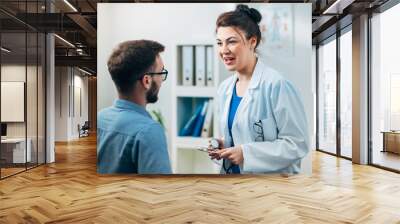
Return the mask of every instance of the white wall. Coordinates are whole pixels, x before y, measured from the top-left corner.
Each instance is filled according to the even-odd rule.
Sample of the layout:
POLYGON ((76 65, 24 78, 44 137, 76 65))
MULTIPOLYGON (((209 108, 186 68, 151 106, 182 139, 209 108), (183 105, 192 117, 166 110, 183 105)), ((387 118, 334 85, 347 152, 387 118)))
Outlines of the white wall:
MULTIPOLYGON (((23 82, 31 88, 27 88, 27 106, 26 110, 27 114, 27 122, 24 121, 20 122, 7 122, 8 124, 7 131, 8 137, 25 137, 25 126, 28 125, 28 130, 27 134, 29 138, 32 133, 36 133, 36 127, 37 117, 36 110, 37 106, 36 85, 36 80, 33 79, 32 75, 36 76, 36 66, 28 66, 17 64, 6 64, 1 66, 1 81, 18 82, 23 82), (28 83, 26 80, 26 74, 28 74, 28 83)), ((24 106, 21 109, 23 114, 25 109, 24 106)), ((2 108, 2 110, 10 110, 10 108, 2 108)), ((2 96, 3 98, 8 96, 2 96)))
POLYGON ((75 138, 80 137, 77 135, 79 135, 77 127, 78 123, 81 127, 83 125, 85 121, 88 121, 88 105, 89 107, 88 100, 88 78, 87 76, 83 76, 83 73, 78 70, 75 69, 74 74, 74 83, 73 81, 74 89, 74 107, 75 113, 73 113, 74 116, 72 120, 72 126, 71 135, 75 138), (78 93, 78 90, 80 90, 80 93, 78 93), (77 94, 80 94, 80 98, 78 97, 79 95, 77 94))
POLYGON ((67 141, 78 138, 78 131, 77 126, 78 124, 83 125, 84 122, 88 120, 88 79, 83 73, 76 69, 71 67, 56 67, 55 88, 55 141, 67 141), (77 97, 79 88, 81 91, 81 98, 82 114, 79 113, 79 109, 77 106, 79 98, 77 97))
MULTIPOLYGON (((263 53, 262 58, 264 58, 268 65, 274 68, 283 74, 288 79, 299 89, 304 101, 305 109, 309 125, 311 152, 315 147, 315 142, 316 138, 315 133, 315 92, 315 74, 311 67, 315 68, 312 61, 312 49, 311 12, 311 3, 306 4, 277 4, 280 6, 288 5, 293 5, 294 21, 294 40, 292 53, 287 54, 278 54, 279 52, 270 54, 262 52, 263 53)), ((311 164, 311 154, 309 153, 307 157, 302 161, 302 170, 306 173, 311 174, 312 169, 311 164)), ((251 5, 258 5, 256 4, 248 4, 251 5)))
MULTIPOLYGON (((14 64, 3 64, 1 67, 1 81, 19 82, 23 82, 26 86, 26 100, 24 94, 24 89, 18 91, 22 95, 20 104, 22 103, 19 108, 3 107, 1 108, 2 112, 13 113, 17 113, 11 110, 20 110, 17 112, 23 116, 22 122, 7 122, 7 137, 15 137, 19 138, 27 136, 31 143, 30 147, 32 152, 32 158, 35 158, 33 161, 36 161, 36 156, 38 152, 39 163, 44 163, 44 153, 45 147, 44 136, 45 132, 44 127, 45 123, 44 116, 44 95, 45 91, 43 88, 44 83, 43 81, 44 75, 42 72, 42 67, 22 64, 12 63, 14 64), (24 115, 26 111, 26 121, 24 115), (25 105, 25 100, 26 102, 26 108, 25 105)), ((8 96, 2 94, 2 98, 8 96)))
POLYGON ((69 80, 67 75, 63 75, 68 73, 68 67, 56 67, 55 70, 55 122, 56 126, 55 131, 55 141, 66 141, 68 138, 67 132, 68 134, 67 128, 68 106, 68 90, 69 80))
MULTIPOLYGON (((2 65, 1 68, 1 81, 15 81, 22 82, 26 83, 26 71, 30 71, 34 68, 32 66, 28 66, 17 64, 8 64, 6 65, 2 65)), ((24 137, 25 135, 25 126, 26 126, 25 122, 9 122, 7 126, 7 133, 8 137, 24 137)), ((1 110, 6 110, 9 108, 1 108, 1 110)), ((24 111, 25 107, 21 109, 24 111)), ((4 97, 3 95, 2 98, 4 97)))
MULTIPOLYGON (((231 3, 199 4, 195 3, 185 4, 112 4, 98 4, 98 55, 97 61, 98 75, 98 110, 111 106, 113 101, 117 96, 116 91, 107 69, 107 60, 113 49, 117 44, 123 41, 137 39, 145 39, 156 40, 166 46, 166 50, 162 55, 166 68, 170 71, 169 75, 173 76, 177 74, 176 67, 176 60, 173 56, 177 44, 203 42, 215 43, 215 21, 221 13, 234 9, 235 5, 231 3)), ((314 103, 311 64, 311 4, 294 4, 294 21, 293 55, 283 56, 265 55, 266 63, 278 70, 298 87, 303 97, 306 109, 310 133, 314 135, 314 103)), ((167 130, 171 128, 172 106, 172 89, 174 85, 169 79, 162 85, 159 101, 147 109, 160 108, 165 118, 167 130)), ((308 155, 302 169, 307 173, 311 173, 311 155, 308 155)), ((313 146, 315 136, 311 136, 311 142, 313 146)), ((250 4, 264 7, 267 4, 250 4)), ((170 139, 172 135, 169 131, 166 136, 170 139)))

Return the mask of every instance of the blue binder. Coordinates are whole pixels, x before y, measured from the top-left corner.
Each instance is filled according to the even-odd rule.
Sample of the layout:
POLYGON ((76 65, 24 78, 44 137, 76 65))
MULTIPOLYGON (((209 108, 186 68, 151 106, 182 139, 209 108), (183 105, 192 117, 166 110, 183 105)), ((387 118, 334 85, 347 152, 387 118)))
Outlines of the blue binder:
POLYGON ((198 118, 201 114, 201 113, 203 106, 201 105, 199 105, 196 109, 195 111, 191 117, 182 129, 180 130, 179 135, 180 136, 190 136, 193 134, 194 128, 198 119, 198 118))
POLYGON ((207 111, 208 101, 209 100, 205 101, 202 107, 201 112, 198 119, 197 119, 192 136, 195 137, 200 137, 201 135, 203 125, 205 118, 206 113, 207 111))

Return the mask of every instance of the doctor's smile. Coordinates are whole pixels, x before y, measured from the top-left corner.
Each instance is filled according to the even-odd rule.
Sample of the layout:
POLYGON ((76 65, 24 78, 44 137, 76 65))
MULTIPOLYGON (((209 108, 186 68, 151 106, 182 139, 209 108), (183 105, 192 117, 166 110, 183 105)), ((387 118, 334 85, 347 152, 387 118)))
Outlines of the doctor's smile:
POLYGON ((233 57, 224 57, 224 62, 226 65, 230 65, 234 64, 234 62, 235 58, 233 57))

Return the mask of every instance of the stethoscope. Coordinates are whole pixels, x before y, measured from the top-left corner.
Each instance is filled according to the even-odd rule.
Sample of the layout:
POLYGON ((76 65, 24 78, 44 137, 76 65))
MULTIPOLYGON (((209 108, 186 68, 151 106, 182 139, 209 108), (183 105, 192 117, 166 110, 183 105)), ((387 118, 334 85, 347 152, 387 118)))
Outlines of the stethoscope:
MULTIPOLYGON (((218 140, 214 138, 212 138, 209 143, 210 143, 210 148, 213 148, 211 149, 216 150, 220 148, 220 146, 218 140)), ((225 173, 229 174, 231 173, 233 168, 236 165, 232 163, 231 163, 229 167, 227 169, 225 163, 225 159, 223 159, 222 163, 223 170, 224 168, 225 173)), ((221 165, 220 163, 216 163, 219 165, 221 165)), ((215 160, 214 158, 213 162, 215 160)))

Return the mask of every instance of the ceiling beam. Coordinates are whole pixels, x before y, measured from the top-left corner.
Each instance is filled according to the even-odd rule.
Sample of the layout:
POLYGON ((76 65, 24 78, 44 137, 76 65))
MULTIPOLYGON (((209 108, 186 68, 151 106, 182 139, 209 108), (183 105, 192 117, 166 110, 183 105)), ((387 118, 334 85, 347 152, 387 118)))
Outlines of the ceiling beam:
POLYGON ((55 56, 55 65, 58 66, 74 66, 87 67, 94 71, 96 71, 97 62, 96 58, 89 56, 55 56))
POLYGON ((354 0, 338 0, 334 1, 323 10, 323 14, 342 14, 344 10, 345 9, 354 2, 356 1, 354 0))
POLYGON ((97 34, 96 34, 97 32, 95 28, 81 15, 79 14, 75 14, 75 13, 73 14, 68 14, 67 16, 83 29, 89 36, 90 38, 95 39, 96 39, 97 34))

